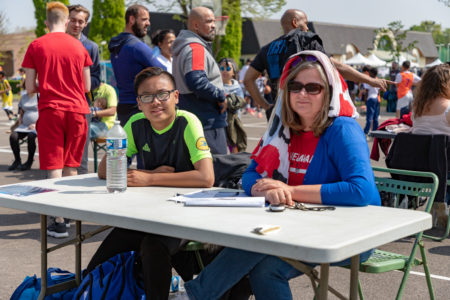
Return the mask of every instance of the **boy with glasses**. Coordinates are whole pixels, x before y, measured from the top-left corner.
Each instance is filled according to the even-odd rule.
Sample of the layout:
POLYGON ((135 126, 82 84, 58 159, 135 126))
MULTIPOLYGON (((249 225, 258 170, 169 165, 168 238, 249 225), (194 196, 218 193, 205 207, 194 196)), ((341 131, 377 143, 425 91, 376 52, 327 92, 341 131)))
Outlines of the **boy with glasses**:
MULTIPOLYGON (((137 74, 134 82, 138 105, 142 112, 131 116, 124 128, 127 133, 128 139, 127 157, 137 154, 142 162, 137 169, 127 171, 127 186, 167 186, 204 188, 211 187, 214 182, 214 174, 211 154, 203 134, 203 130, 200 122, 194 114, 175 108, 178 101, 179 92, 175 88, 175 82, 171 74, 159 68, 150 67, 137 74)), ((173 266, 185 281, 192 278, 193 273, 197 271, 193 252, 184 252, 180 251, 188 241, 181 239, 118 228, 115 228, 103 242, 88 265, 87 270, 91 271, 97 266, 116 254, 133 250, 140 254, 142 265, 142 273, 147 299, 167 299, 170 285, 173 266)), ((104 156, 99 166, 98 176, 102 179, 106 178, 106 160, 104 156)), ((148 201, 152 200, 150 195, 148 201)))

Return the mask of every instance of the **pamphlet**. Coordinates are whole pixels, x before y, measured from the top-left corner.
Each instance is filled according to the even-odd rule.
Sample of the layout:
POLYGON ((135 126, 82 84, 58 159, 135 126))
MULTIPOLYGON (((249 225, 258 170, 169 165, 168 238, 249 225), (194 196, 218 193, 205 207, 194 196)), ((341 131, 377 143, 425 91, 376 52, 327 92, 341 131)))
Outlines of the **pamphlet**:
POLYGON ((27 185, 11 185, 9 186, 0 187, 0 194, 5 194, 19 197, 32 195, 42 193, 55 191, 57 190, 27 185))
POLYGON ((185 206, 208 206, 231 207, 264 207, 265 201, 265 197, 248 197, 243 191, 225 190, 207 190, 205 191, 199 191, 187 194, 181 195, 177 195, 169 199, 180 203, 184 203, 185 206))

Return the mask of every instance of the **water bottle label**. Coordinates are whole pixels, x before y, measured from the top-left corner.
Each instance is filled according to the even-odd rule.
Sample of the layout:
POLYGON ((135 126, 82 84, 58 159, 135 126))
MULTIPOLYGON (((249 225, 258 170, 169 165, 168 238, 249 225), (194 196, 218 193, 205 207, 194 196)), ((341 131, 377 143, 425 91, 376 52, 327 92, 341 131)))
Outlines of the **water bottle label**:
POLYGON ((108 150, 121 149, 126 149, 127 147, 127 139, 107 139, 107 148, 108 150))
POLYGON ((172 275, 170 290, 170 292, 177 292, 179 289, 180 280, 180 276, 176 275, 172 275))

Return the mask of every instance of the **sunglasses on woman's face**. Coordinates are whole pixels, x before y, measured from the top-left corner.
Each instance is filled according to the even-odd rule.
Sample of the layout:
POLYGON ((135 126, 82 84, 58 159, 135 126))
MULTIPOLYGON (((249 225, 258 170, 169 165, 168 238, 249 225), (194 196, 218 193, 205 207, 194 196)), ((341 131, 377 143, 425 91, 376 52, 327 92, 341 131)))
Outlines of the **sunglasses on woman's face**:
POLYGON ((231 72, 231 67, 229 66, 224 67, 226 66, 220 66, 220 71, 223 71, 221 72, 225 71, 225 70, 229 72, 230 70, 231 72))
POLYGON ((292 93, 300 93, 304 88, 306 92, 307 93, 311 95, 316 95, 320 93, 324 88, 324 86, 318 83, 309 83, 305 84, 295 81, 292 81, 288 82, 287 87, 288 91, 292 93))

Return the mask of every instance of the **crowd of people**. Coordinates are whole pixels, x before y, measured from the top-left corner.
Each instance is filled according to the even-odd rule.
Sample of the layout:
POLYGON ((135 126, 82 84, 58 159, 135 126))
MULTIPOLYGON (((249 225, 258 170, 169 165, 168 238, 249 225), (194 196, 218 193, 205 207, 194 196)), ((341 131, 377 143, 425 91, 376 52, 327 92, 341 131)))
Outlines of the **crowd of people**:
MULTIPOLYGON (((403 63, 401 71, 390 80, 378 78, 376 69, 368 68, 360 72, 328 56, 319 35, 308 31, 306 12, 289 8, 280 19, 284 34, 262 48, 253 60, 248 60, 240 71, 232 58, 215 59, 211 46, 216 32, 214 12, 206 7, 195 7, 190 11, 186 28, 177 34, 171 29, 157 31, 152 39, 154 49, 142 41, 150 24, 150 13, 145 6, 134 4, 126 10, 124 31, 111 39, 108 46, 118 90, 100 80, 99 47, 82 33, 91 13, 81 5, 66 6, 59 2, 49 2, 47 6, 46 23, 50 32, 29 44, 22 66, 25 72, 22 95, 19 106, 19 124, 11 134, 10 140, 15 159, 9 170, 27 170, 31 168, 38 138, 40 169, 47 171, 49 179, 87 173, 88 148, 91 138, 103 137, 117 118, 126 131, 128 138, 127 158, 137 157, 137 169, 128 169, 127 186, 164 186, 208 188, 214 184, 213 155, 253 150, 250 164, 242 177, 242 187, 249 196, 264 196, 269 204, 290 206, 297 202, 352 206, 380 205, 380 197, 375 185, 366 138, 369 130, 377 129, 380 106, 380 92, 386 90, 389 84, 396 88, 398 99, 396 109, 397 118, 412 105, 414 123, 413 132, 450 135, 450 66, 445 64, 429 69, 421 79, 409 71, 409 62, 403 63), (262 117, 261 108, 265 111, 268 122, 267 130, 255 150, 247 148, 247 135, 240 119, 241 114, 248 113, 262 117), (355 120, 358 114, 345 80, 362 83, 361 89, 367 92, 367 112, 364 130, 355 120), (26 137, 28 142, 28 160, 22 165, 18 141, 26 137), (411 86, 420 83, 416 101, 412 101, 411 86)), ((189 241, 175 238, 115 228, 102 243, 87 266, 87 273, 117 253, 134 250, 142 263, 142 278, 147 299, 167 299, 173 266, 186 282, 186 289, 190 299, 247 299, 252 292, 259 299, 292 299, 288 281, 302 273, 277 257, 234 249, 214 247, 202 254, 208 265, 194 281, 193 275, 199 272, 192 253, 180 251, 189 241)), ((69 220, 55 216, 47 229, 47 234, 57 238, 68 237, 69 220)), ((13 94, 4 73, 0 71, 0 91, 8 118, 14 114, 9 98, 13 94)), ((98 177, 106 178, 106 160, 104 156, 99 165, 98 177)), ((360 261, 366 260, 372 254, 371 250, 361 254, 360 261)), ((348 260, 336 264, 350 264, 348 260)))

